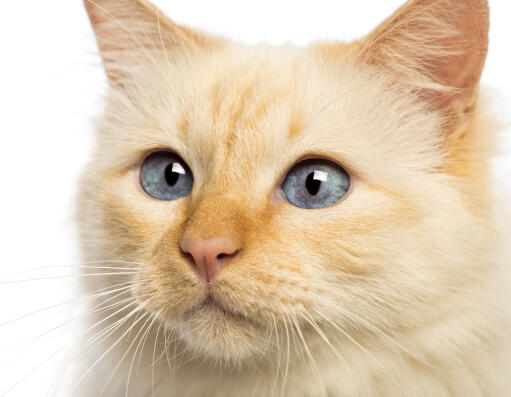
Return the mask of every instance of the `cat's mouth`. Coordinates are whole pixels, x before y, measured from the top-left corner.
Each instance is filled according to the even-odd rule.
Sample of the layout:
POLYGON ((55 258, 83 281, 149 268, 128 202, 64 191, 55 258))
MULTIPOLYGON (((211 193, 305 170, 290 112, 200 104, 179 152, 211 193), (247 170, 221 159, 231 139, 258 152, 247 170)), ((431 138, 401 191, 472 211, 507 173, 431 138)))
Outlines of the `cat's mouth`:
POLYGON ((252 318, 221 302, 221 298, 215 298, 214 294, 206 294, 205 298, 198 304, 180 315, 176 329, 181 338, 190 348, 215 359, 221 358, 242 360, 256 353, 260 353, 267 343, 267 328, 252 318))
POLYGON ((231 321, 248 323, 256 327, 260 327, 260 325, 252 319, 240 313, 235 311, 223 304, 217 299, 216 299, 209 293, 202 302, 186 312, 181 316, 184 321, 188 320, 198 316, 202 316, 219 321, 231 320, 231 321))

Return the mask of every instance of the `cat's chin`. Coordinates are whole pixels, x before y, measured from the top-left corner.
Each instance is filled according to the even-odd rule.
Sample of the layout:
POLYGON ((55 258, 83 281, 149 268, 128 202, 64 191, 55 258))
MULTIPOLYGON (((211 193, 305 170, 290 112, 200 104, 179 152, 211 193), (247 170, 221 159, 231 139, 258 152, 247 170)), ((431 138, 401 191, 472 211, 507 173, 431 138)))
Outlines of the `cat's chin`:
POLYGON ((223 306, 209 298, 197 307, 183 314, 180 319, 177 328, 182 340, 193 350, 216 361, 223 360, 240 364, 255 355, 262 356, 268 346, 267 333, 265 328, 256 322, 223 306))

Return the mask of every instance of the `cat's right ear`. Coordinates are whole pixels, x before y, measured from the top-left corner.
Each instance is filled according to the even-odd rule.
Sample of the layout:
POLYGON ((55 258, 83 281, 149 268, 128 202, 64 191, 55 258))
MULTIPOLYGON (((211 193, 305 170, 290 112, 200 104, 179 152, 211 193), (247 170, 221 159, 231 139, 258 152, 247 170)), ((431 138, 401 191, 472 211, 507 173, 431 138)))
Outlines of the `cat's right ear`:
POLYGON ((171 60, 180 52, 187 52, 212 48, 221 44, 220 40, 175 24, 154 6, 145 0, 83 0, 95 34, 103 62, 110 82, 114 85, 122 85, 129 77, 131 68, 143 62, 154 62, 159 57, 163 56, 171 60))

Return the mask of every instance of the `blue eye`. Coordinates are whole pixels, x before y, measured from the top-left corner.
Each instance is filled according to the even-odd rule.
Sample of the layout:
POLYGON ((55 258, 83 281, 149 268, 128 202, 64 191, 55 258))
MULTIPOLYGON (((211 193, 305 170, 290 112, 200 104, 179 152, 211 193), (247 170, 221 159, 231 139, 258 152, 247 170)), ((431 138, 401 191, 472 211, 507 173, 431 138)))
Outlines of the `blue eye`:
POLYGON ((350 178, 344 169, 335 163, 324 159, 308 159, 297 164, 288 172, 282 185, 282 189, 288 202, 297 207, 308 209, 316 209, 331 206, 339 201, 348 192, 350 184, 350 178))
POLYGON ((156 199, 170 201, 186 196, 190 193, 194 181, 192 173, 187 165, 178 155, 171 152, 163 151, 159 151, 151 154, 146 158, 141 168, 141 186, 148 195, 156 199))

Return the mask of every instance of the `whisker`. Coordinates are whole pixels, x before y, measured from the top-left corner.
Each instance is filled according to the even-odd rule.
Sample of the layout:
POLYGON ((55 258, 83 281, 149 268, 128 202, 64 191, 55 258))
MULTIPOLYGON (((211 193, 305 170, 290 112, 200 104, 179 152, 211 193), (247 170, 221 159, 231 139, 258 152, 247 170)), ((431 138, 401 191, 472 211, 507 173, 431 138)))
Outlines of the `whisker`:
POLYGON ((134 271, 132 272, 125 272, 103 273, 91 273, 81 274, 62 276, 53 276, 37 278, 18 280, 8 281, 4 282, 0 282, 0 285, 7 285, 19 283, 47 280, 60 279, 66 279, 75 278, 99 276, 103 277, 106 276, 130 275, 135 275, 139 272, 134 271))
POLYGON ((308 357, 316 377, 320 383, 324 384, 324 382, 322 378, 319 370, 314 359, 310 350, 303 335, 303 333, 294 313, 292 312, 291 311, 292 316, 293 317, 291 317, 298 335, 304 347, 306 354, 308 357))
POLYGON ((132 360, 131 361, 128 372, 127 381, 126 379, 125 397, 128 397, 129 393, 129 386, 133 368, 133 365, 136 358, 137 352, 143 339, 143 334, 144 328, 146 325, 151 319, 151 315, 149 315, 146 321, 141 325, 140 329, 137 333, 128 347, 125 354, 121 359, 121 363, 122 362, 128 353, 131 348, 137 340, 139 335, 142 333, 142 336, 140 341, 137 345, 134 351, 132 360))
MULTIPOLYGON (((111 381, 122 364, 125 358, 128 354, 131 348, 144 328, 143 328, 148 321, 150 321, 151 317, 148 313, 143 313, 140 319, 147 317, 146 322, 142 325, 123 355, 119 360, 117 364, 113 370, 111 374, 105 383, 98 396, 101 397, 107 389, 111 381)), ((131 368, 127 380, 128 384, 131 372, 131 368)), ((128 387, 127 385, 126 392, 126 397, 128 393, 128 387)))
MULTIPOLYGON (((147 327, 135 349, 133 357, 131 361, 126 384, 126 390, 125 397, 128 397, 129 384, 131 373, 132 373, 133 365, 137 355, 137 352, 142 345, 140 352, 138 367, 140 363, 140 359, 143 352, 143 347, 145 344, 144 340, 156 320, 161 313, 161 311, 155 315, 150 313, 148 320, 143 324, 139 333, 143 330, 146 325, 152 316, 152 321, 147 327)), ((135 342, 138 336, 138 332, 134 340, 135 342)))
POLYGON ((75 341, 71 341, 63 346, 63 347, 59 349, 48 357, 48 358, 41 362, 30 370, 29 372, 19 379, 2 394, 1 397, 5 396, 9 393, 22 382, 24 381, 31 375, 46 364, 57 356, 66 349, 73 345, 74 345, 75 341))
MULTIPOLYGON (((109 349, 106 350, 89 368, 84 374, 80 377, 70 391, 74 391, 81 382, 96 366, 114 347, 118 345, 123 338, 134 328, 143 317, 141 317, 134 322, 117 340, 117 341, 112 344, 109 349)), ((151 297, 142 305, 135 309, 139 311, 142 310, 144 306, 148 304, 152 298, 151 297)))
MULTIPOLYGON (((49 310, 63 306, 88 300, 111 294, 119 291, 123 289, 130 289, 133 285, 137 285, 139 283, 126 282, 124 283, 120 283, 113 286, 114 287, 121 285, 130 284, 122 288, 116 289, 112 291, 101 291, 106 288, 103 288, 99 290, 93 294, 82 297, 77 298, 56 304, 48 306, 7 321, 0 324, 0 328, 13 323, 37 314, 39 314, 49 310)), ((107 287, 108 288, 112 287, 107 287)))
POLYGON ((278 384, 279 374, 281 370, 281 349, 279 335, 277 324, 275 316, 273 312, 270 312, 272 316, 275 334, 277 349, 277 367, 276 374, 274 382, 272 389, 272 395, 276 395, 276 388, 278 384))
MULTIPOLYGON (((170 302, 169 302, 155 314, 152 314, 155 316, 155 320, 153 322, 160 319, 161 314, 170 306, 170 302)), ((155 336, 154 339, 153 360, 154 363, 154 353, 155 355, 154 349, 156 349, 156 343, 158 340, 158 333, 162 325, 164 325, 164 321, 159 321, 158 331, 155 336)), ((137 367, 137 371, 140 371, 140 361, 141 357, 140 355, 138 360, 137 367)), ((154 368, 151 364, 142 370, 145 371, 154 368)), ((146 339, 149 334, 150 333, 146 333, 146 339)), ((152 324, 149 326, 152 327, 152 324)), ((149 327, 148 332, 150 329, 149 327)))
POLYGON ((0 282, 8 279, 14 277, 24 274, 41 270, 54 269, 58 269, 62 268, 65 269, 69 268, 74 269, 86 269, 125 270, 134 270, 134 267, 102 266, 89 266, 95 263, 101 264, 105 263, 120 264, 131 264, 140 266, 144 263, 122 261, 118 260, 106 260, 104 261, 97 261, 87 262, 81 265, 50 265, 32 268, 19 272, 8 275, 0 278, 0 282))
POLYGON ((50 355, 50 357, 41 362, 33 368, 21 378, 19 379, 3 393, 0 397, 3 397, 10 393, 11 391, 24 381, 31 375, 46 364, 71 345, 72 344, 66 344, 65 346, 59 349, 54 353, 50 355))
POLYGON ((283 320, 285 328, 286 338, 286 349, 287 353, 286 358, 286 362, 284 374, 281 387, 281 397, 283 396, 285 391, 285 387, 287 380, 288 373, 290 361, 290 337, 287 322, 285 316, 283 316, 283 320))
POLYGON ((342 357, 342 356, 338 351, 332 344, 330 341, 323 332, 318 325, 308 313, 308 311, 305 312, 307 313, 300 313, 300 314, 313 328, 318 334, 325 343, 335 352, 337 356, 342 357))
MULTIPOLYGON (((94 328, 104 322, 123 311, 128 307, 134 305, 136 306, 132 311, 125 316, 111 324, 105 328, 101 331, 95 334, 92 338, 87 341, 87 343, 101 343, 105 340, 119 328, 125 322, 134 314, 142 310, 133 297, 129 297, 118 303, 120 304, 131 301, 131 303, 129 303, 125 306, 99 321, 92 327, 90 329, 94 328)), ((146 294, 140 297, 151 296, 154 294, 146 294)))
POLYGON ((406 395, 406 392, 401 385, 388 369, 373 355, 366 349, 361 345, 346 331, 340 327, 316 309, 313 310, 324 319, 331 324, 334 328, 340 332, 361 350, 371 358, 393 381, 403 392, 404 395, 406 395))
POLYGON ((427 362, 422 359, 418 357, 408 350, 389 335, 382 330, 363 318, 348 310, 338 306, 336 306, 336 310, 343 312, 346 316, 354 318, 361 323, 377 334, 384 338, 396 347, 401 351, 421 363, 432 368, 438 368, 430 362, 427 362))
MULTIPOLYGON (((80 349, 80 350, 75 354, 79 356, 87 349, 93 347, 92 343, 98 339, 99 339, 98 335, 103 335, 106 331, 108 335, 97 343, 100 343, 112 333, 126 321, 129 319, 130 315, 126 315, 121 322, 116 322, 110 332, 107 331, 111 329, 109 325, 106 330, 100 331, 97 333, 87 341, 85 342, 85 346, 80 349)), ((108 306, 113 306, 122 304, 128 301, 132 301, 126 304, 118 310, 102 320, 97 322, 81 333, 80 337, 82 337, 105 321, 109 318, 121 312, 136 303, 133 298, 128 298, 110 305, 108 306)), ((70 346, 76 343, 73 341, 69 343, 63 348, 71 347, 70 346)), ((58 373, 62 372, 64 365, 59 368, 58 373)), ((138 311, 137 308, 132 312, 138 311)))
POLYGON ((152 358, 151 373, 151 383, 152 397, 155 397, 155 374, 154 369, 156 364, 155 359, 156 354, 156 350, 159 338, 159 334, 163 325, 163 321, 160 321, 160 323, 157 330, 154 342, 152 358))
MULTIPOLYGON (((128 290, 119 293, 103 302, 97 305, 91 309, 93 311, 87 311, 50 329, 46 331, 42 334, 35 337, 29 340, 17 345, 6 349, 0 350, 0 352, 4 352, 16 349, 28 344, 29 345, 57 330, 77 320, 85 317, 105 310, 123 303, 123 301, 111 304, 104 307, 100 307, 105 303, 122 295, 131 292, 128 290)), ((124 288, 131 288, 131 286, 127 286, 129 287, 124 288)))

